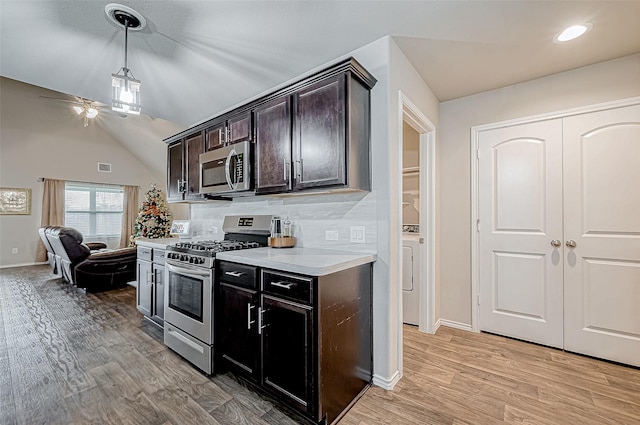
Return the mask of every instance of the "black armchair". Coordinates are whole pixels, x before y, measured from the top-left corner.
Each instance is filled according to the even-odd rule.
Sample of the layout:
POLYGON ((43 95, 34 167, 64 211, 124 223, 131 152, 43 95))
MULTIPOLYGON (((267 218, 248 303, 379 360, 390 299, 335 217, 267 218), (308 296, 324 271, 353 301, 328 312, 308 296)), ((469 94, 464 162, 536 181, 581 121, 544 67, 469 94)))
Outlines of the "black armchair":
POLYGON ((83 235, 75 229, 68 227, 59 227, 57 228, 47 228, 45 232, 55 253, 60 257, 60 266, 62 270, 62 275, 65 280, 87 290, 102 290, 121 285, 136 279, 136 265, 137 253, 135 247, 112 250, 106 249, 106 244, 100 242, 88 243, 83 243, 83 235))

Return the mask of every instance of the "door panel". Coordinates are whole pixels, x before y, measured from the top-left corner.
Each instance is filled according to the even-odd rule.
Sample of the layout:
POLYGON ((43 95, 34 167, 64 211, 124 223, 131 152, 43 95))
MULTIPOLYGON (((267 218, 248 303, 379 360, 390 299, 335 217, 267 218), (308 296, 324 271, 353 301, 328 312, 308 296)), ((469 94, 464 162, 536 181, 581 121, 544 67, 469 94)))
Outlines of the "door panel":
POLYGON ((629 364, 640 366, 640 213, 640 191, 637 186, 640 181, 640 105, 568 117, 564 121, 564 144, 565 240, 575 241, 575 248, 566 249, 565 286, 565 349, 629 364))
POLYGON ((537 255, 501 252, 494 252, 495 258, 494 271, 495 269, 494 294, 495 299, 491 300, 496 312, 511 315, 542 320, 545 318, 546 280, 545 276, 547 267, 545 255, 537 255), (518 279, 512 278, 519 275, 518 279))
POLYGON ((480 328, 484 330, 556 347, 562 347, 562 283, 563 269, 562 260, 563 246, 553 247, 550 241, 562 239, 562 121, 558 119, 485 131, 479 133, 479 200, 480 328))

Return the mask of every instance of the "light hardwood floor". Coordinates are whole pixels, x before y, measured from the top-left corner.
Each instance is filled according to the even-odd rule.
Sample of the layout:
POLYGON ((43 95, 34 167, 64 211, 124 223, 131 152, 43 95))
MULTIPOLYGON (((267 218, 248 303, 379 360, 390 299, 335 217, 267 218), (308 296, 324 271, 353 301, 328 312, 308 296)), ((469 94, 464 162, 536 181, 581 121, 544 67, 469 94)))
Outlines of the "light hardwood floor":
MULTIPOLYGON (((277 403, 254 392, 228 374, 207 378, 162 344, 162 331, 142 318, 135 308, 135 290, 130 287, 88 295, 51 277, 47 265, 0 270, 0 424, 175 424, 272 424, 293 425, 303 423, 279 407, 277 403)), ((435 335, 424 335, 411 326, 404 326, 404 376, 391 392, 372 386, 341 421, 339 425, 408 424, 501 424, 505 423, 554 425, 575 424, 640 424, 640 370, 613 364, 488 334, 477 334, 441 327, 435 335)))

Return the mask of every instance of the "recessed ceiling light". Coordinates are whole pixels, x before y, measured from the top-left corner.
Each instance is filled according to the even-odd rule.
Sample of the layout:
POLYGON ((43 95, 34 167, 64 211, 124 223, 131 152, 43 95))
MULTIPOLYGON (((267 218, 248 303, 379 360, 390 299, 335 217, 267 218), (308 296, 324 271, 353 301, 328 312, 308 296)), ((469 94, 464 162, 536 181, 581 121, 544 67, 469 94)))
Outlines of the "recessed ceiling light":
POLYGON ((572 40, 581 36, 593 28, 591 23, 586 23, 584 24, 580 24, 569 27, 554 37, 554 42, 560 43, 572 40))

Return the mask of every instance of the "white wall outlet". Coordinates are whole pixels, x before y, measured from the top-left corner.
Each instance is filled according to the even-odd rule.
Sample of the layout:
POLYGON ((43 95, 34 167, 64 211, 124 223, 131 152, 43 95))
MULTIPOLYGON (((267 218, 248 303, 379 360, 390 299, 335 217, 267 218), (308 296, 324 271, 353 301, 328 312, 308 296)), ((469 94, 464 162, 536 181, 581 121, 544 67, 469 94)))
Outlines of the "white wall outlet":
POLYGON ((365 226, 351 226, 350 229, 350 242, 353 243, 365 243, 365 226))
POLYGON ((18 248, 12 248, 12 254, 18 254, 18 248))
POLYGON ((337 241, 339 240, 339 232, 337 231, 325 231, 325 238, 326 240, 337 241))
POLYGON ((217 226, 210 226, 209 231, 211 232, 209 233, 215 234, 219 233, 219 230, 217 226))

